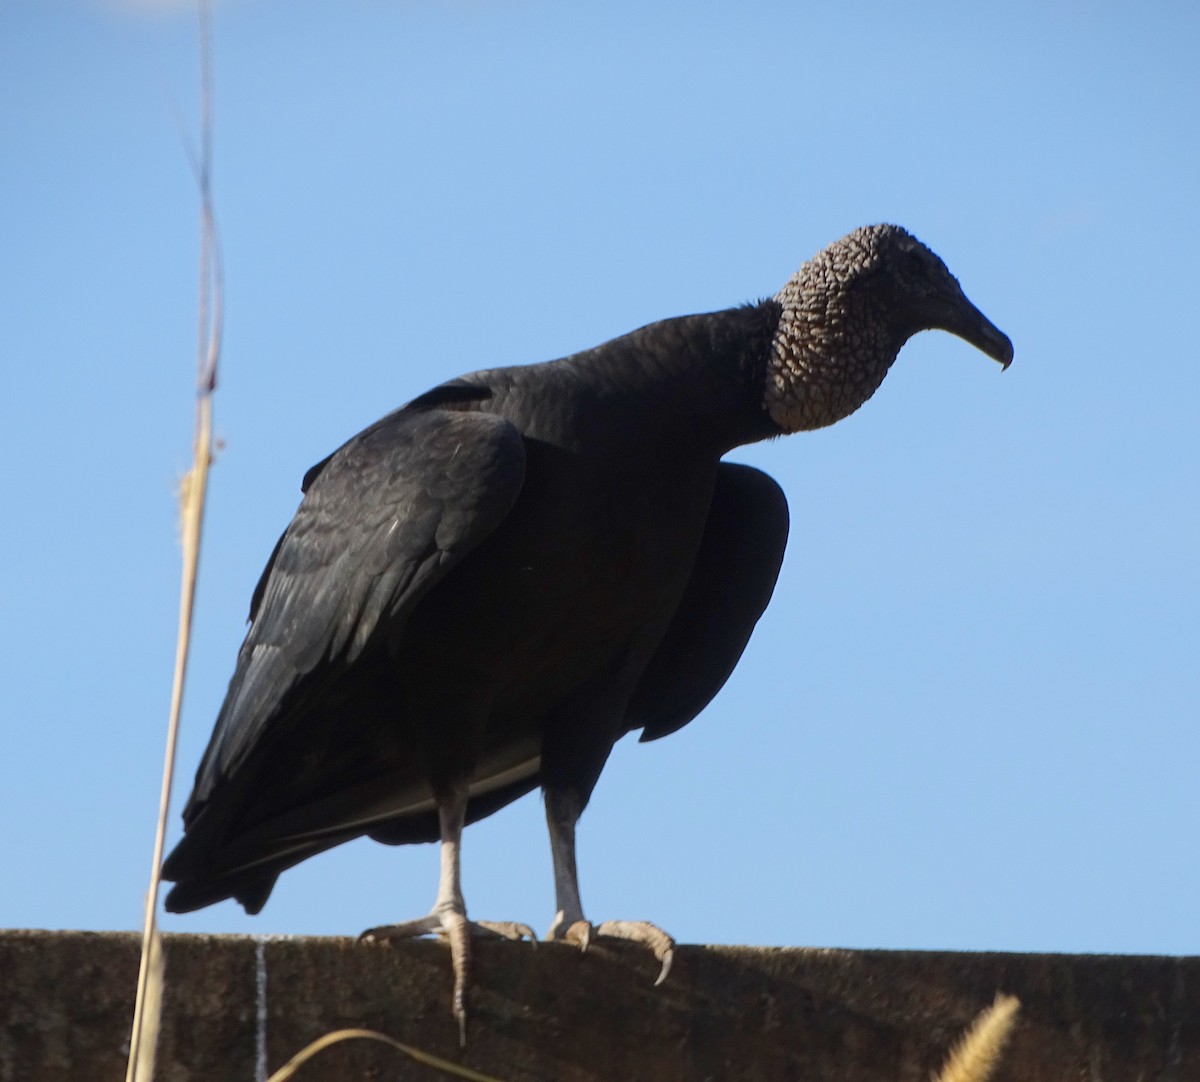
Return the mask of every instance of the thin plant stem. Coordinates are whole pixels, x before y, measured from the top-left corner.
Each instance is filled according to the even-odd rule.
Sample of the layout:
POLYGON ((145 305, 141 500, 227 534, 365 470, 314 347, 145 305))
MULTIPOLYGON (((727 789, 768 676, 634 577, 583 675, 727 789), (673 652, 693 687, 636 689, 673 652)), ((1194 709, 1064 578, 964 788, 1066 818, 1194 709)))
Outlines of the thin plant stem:
POLYGON ((500 1080, 402 1043, 384 1034, 372 1030, 357 1028, 348 1028, 329 1033, 310 1043, 270 1077, 266 1082, 288 1082, 303 1064, 328 1046, 343 1041, 357 1039, 373 1040, 391 1046, 417 1062, 456 1077, 476 1082, 502 1082, 500 1080))
POLYGON ((198 0, 201 92, 201 151, 197 176, 201 198, 201 218, 197 386, 192 465, 181 486, 182 567, 176 654, 150 882, 145 905, 142 945, 126 1082, 152 1082, 154 1057, 161 1015, 163 977, 156 916, 162 863, 190 641, 208 471, 211 459, 213 399, 222 330, 222 282, 219 246, 211 197, 212 79, 211 21, 207 0, 198 0))

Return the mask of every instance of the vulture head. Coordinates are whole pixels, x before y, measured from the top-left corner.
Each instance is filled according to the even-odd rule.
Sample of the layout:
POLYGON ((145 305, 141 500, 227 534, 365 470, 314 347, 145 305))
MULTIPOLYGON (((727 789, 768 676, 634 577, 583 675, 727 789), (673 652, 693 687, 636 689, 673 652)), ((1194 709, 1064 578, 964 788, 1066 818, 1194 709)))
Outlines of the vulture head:
POLYGON ((971 303, 940 257, 899 226, 883 224, 860 228, 832 244, 805 263, 774 297, 783 308, 768 364, 763 404, 773 420, 785 433, 830 426, 859 408, 877 389, 906 340, 921 330, 940 329, 958 335, 1007 368, 1013 357, 1012 342, 971 303))

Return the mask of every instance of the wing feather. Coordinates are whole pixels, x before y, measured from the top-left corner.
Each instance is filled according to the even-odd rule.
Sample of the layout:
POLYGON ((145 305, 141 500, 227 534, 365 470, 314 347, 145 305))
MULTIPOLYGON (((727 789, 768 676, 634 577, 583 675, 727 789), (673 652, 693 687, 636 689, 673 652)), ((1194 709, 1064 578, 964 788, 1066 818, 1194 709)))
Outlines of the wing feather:
POLYGON ((677 731, 699 714, 723 686, 737 664, 773 592, 786 545, 789 525, 787 501, 780 487, 763 472, 740 464, 721 463, 705 532, 686 591, 659 646, 643 674, 627 708, 626 732, 642 727, 641 741, 653 740, 677 731))
POLYGON ((277 545, 255 595, 250 626, 184 818, 189 823, 223 780, 235 772, 278 719, 286 719, 288 698, 326 671, 341 671, 369 647, 399 630, 415 602, 507 517, 524 480, 524 445, 518 430, 505 419, 484 413, 425 408, 399 410, 345 444, 312 476, 299 510, 277 545))

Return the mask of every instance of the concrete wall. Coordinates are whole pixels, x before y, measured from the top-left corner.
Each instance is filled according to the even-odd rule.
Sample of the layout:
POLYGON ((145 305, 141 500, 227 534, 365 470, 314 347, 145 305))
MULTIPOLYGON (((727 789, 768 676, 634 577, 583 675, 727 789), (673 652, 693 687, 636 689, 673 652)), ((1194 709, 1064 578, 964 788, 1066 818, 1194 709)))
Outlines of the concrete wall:
MULTIPOLYGON (((1200 958, 977 954, 682 947, 668 982, 653 989, 658 964, 632 945, 599 941, 586 955, 558 944, 479 943, 468 1047, 461 1053, 450 1013, 449 953, 439 942, 363 945, 344 939, 175 936, 166 937, 168 988, 159 1055, 158 1082, 256 1080, 330 1028, 369 1027, 509 1082, 613 1080, 802 1080, 806 1082, 926 1082, 973 1016, 1002 989, 1022 999, 1022 1016, 996 1082, 1200 1082, 1200 958)), ((139 945, 133 934, 19 931, 0 934, 0 1081, 5 1082, 119 1082, 123 1079, 139 945)), ((301 1070, 300 1081, 445 1078, 382 1046, 357 1042, 333 1047, 301 1070)))

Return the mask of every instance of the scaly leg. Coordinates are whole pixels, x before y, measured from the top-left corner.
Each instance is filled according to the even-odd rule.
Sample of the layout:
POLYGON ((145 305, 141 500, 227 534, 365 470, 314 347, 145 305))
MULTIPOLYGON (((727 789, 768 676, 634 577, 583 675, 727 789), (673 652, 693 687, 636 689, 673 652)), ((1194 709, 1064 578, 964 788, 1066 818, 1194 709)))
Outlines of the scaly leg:
POLYGON ((461 888, 461 839, 467 802, 467 787, 457 787, 438 805, 441 843, 441 868, 436 902, 428 916, 397 924, 374 927, 363 932, 358 939, 370 941, 411 938, 433 933, 444 935, 450 944, 454 979, 452 1009, 459 1026, 460 1044, 466 1046, 466 994, 471 975, 471 959, 470 939, 473 934, 496 935, 515 940, 527 937, 536 942, 535 933, 526 925, 515 922, 469 922, 466 916, 466 907, 461 888))
MULTIPOLYGON (((593 928, 584 916, 579 892, 575 848, 575 830, 581 808, 573 794, 555 789, 548 789, 544 792, 554 872, 557 913, 546 939, 577 943, 586 952, 593 928)), ((655 985, 661 984, 667 977, 673 961, 674 940, 656 925, 643 921, 606 921, 595 930, 598 935, 630 940, 648 946, 662 965, 655 985)))
POLYGON ((575 848, 575 829, 578 818, 577 801, 558 790, 546 790, 545 804, 552 856, 556 904, 556 915, 546 938, 552 940, 561 940, 578 943, 584 952, 588 948, 592 927, 584 916, 579 892, 575 848))

